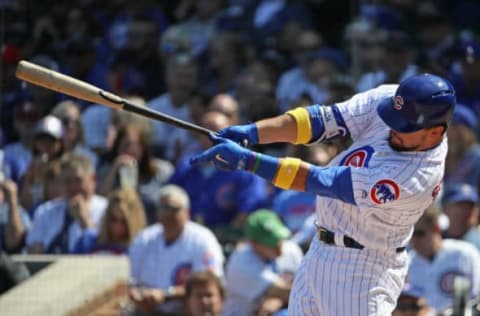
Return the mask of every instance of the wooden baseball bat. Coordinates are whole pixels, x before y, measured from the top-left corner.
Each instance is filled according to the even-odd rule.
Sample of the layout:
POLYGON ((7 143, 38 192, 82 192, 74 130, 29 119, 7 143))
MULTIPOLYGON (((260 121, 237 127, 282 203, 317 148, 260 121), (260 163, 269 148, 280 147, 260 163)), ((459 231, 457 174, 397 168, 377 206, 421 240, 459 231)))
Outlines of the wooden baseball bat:
POLYGON ((80 80, 43 67, 27 61, 23 60, 18 63, 16 71, 16 77, 20 79, 39 86, 80 99, 94 103, 101 104, 117 110, 122 110, 135 113, 142 116, 169 124, 188 130, 207 135, 212 131, 208 129, 197 125, 142 106, 134 104, 129 101, 114 94, 103 90, 95 86, 80 80))

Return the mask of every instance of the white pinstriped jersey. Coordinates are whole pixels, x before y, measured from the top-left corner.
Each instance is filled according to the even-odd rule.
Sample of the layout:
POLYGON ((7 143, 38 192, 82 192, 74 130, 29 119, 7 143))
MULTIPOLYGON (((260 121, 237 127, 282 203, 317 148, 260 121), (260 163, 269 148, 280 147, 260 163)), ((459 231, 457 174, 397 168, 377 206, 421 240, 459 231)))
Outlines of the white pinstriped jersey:
POLYGON ((381 100, 394 95, 398 85, 383 85, 377 88, 356 95, 348 101, 337 104, 354 142, 352 146, 340 154, 330 162, 329 166, 351 166, 352 183, 356 205, 348 204, 336 199, 321 196, 317 197, 317 224, 335 232, 335 236, 348 235, 368 248, 377 249, 393 249, 407 245, 413 231, 414 224, 437 195, 444 171, 444 162, 447 151, 446 136, 439 146, 423 152, 397 152, 390 148, 388 141, 390 129, 379 116, 376 109, 381 100))

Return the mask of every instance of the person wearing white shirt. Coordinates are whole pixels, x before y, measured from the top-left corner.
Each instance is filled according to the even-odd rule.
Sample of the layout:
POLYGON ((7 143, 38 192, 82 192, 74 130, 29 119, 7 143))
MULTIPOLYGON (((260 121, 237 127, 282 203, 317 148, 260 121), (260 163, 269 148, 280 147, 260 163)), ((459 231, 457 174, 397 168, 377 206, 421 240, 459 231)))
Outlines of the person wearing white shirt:
POLYGON ((434 206, 430 206, 415 225, 413 235, 411 242, 413 250, 410 254, 411 260, 408 274, 408 278, 411 285, 420 289, 423 291, 428 304, 440 312, 450 307, 453 303, 455 288, 455 279, 458 277, 466 278, 470 284, 470 297, 476 297, 480 292, 480 253, 474 246, 469 243, 460 240, 448 239, 442 240, 441 231, 438 224, 439 210, 434 206))
POLYGON ((94 168, 91 162, 87 157, 71 154, 62 158, 61 167, 65 191, 64 197, 48 201, 40 205, 35 214, 31 231, 27 236, 27 249, 29 253, 68 253, 72 252, 75 245, 85 229, 93 229, 97 228, 107 206, 107 200, 104 196, 95 195, 95 175, 94 168))
POLYGON ((200 271, 210 271, 219 277, 223 277, 223 268, 224 256, 220 245, 214 234, 207 228, 189 220, 190 203, 187 193, 181 188, 175 185, 167 185, 159 190, 157 209, 158 223, 151 226, 140 232, 129 249, 132 287, 129 294, 137 312, 144 313, 158 313, 162 315, 168 315, 180 312, 182 308, 182 301, 185 295, 185 284, 187 279, 192 273, 200 271))
MULTIPOLYGON (((182 120, 191 121, 190 108, 186 103, 194 90, 197 86, 198 80, 198 69, 191 56, 186 54, 180 54, 180 55, 170 58, 166 66, 166 79, 168 91, 164 94, 148 102, 147 106, 152 109, 182 120)), ((154 122, 154 133, 152 141, 154 146, 158 147, 164 151, 164 156, 171 161, 175 161, 181 155, 181 149, 191 142, 191 138, 187 131, 182 129, 174 128, 162 122, 154 122)))
POLYGON ((287 239, 291 233, 272 210, 261 209, 249 215, 246 222, 246 236, 249 243, 242 244, 232 253, 226 267, 226 280, 227 296, 222 316, 249 316, 256 312, 272 314, 286 308, 292 282, 295 274, 300 265, 303 254, 299 246, 293 242, 287 239))

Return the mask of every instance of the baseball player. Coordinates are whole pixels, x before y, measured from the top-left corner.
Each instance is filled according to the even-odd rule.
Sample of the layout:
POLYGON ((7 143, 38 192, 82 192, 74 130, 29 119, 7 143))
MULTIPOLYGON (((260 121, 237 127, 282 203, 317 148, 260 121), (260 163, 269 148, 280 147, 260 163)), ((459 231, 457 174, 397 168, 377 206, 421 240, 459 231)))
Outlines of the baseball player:
POLYGON ((349 100, 329 106, 314 105, 289 111, 282 115, 250 124, 230 127, 219 132, 219 136, 211 134, 211 139, 216 145, 191 159, 191 164, 213 162, 215 166, 228 170, 243 169, 267 179, 280 188, 311 192, 317 194, 316 217, 317 233, 296 275, 289 302, 289 315, 389 315, 394 308, 407 272, 408 261, 405 247, 411 238, 414 224, 439 192, 447 149, 446 132, 456 102, 454 89, 448 81, 432 74, 423 74, 408 78, 399 84, 384 85, 355 95, 349 100), (325 141, 339 135, 349 135, 353 141, 352 145, 332 160, 327 167, 318 167, 294 158, 278 158, 257 153, 241 146, 237 143, 262 144, 276 142, 288 142, 301 144, 325 141))

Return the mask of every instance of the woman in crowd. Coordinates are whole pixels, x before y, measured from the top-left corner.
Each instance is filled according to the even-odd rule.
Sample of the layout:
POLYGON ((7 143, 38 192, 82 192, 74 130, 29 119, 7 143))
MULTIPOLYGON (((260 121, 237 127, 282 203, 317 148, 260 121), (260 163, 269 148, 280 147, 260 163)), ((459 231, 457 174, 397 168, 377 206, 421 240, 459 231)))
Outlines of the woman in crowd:
POLYGON ((65 152, 73 152, 76 154, 85 156, 90 159, 93 165, 97 167, 98 160, 97 155, 91 150, 83 144, 83 131, 80 116, 79 104, 71 100, 67 100, 61 102, 56 105, 51 114, 56 117, 62 122, 63 130, 63 145, 65 152))
POLYGON ((141 125, 133 123, 128 123, 120 129, 115 141, 112 149, 108 154, 104 156, 98 173, 99 193, 105 195, 119 187, 137 189, 147 212, 147 218, 149 223, 154 222, 154 206, 158 189, 168 180, 173 171, 173 167, 170 162, 154 158, 151 153, 149 147, 149 134, 141 125))
POLYGON ((43 187, 44 175, 48 165, 51 162, 60 159, 64 152, 62 140, 63 134, 63 128, 60 120, 54 116, 48 115, 37 122, 34 131, 34 138, 32 152, 32 159, 26 172, 22 180, 20 192, 20 197, 21 205, 29 212, 34 206, 43 201, 43 187))
POLYGON ((79 240, 75 248, 74 253, 82 254, 93 253, 101 253, 122 254, 126 252, 129 245, 139 231, 144 228, 146 224, 144 210, 143 206, 137 193, 131 189, 119 189, 112 192, 109 196, 107 209, 100 225, 100 230, 86 230, 83 235, 79 240))

